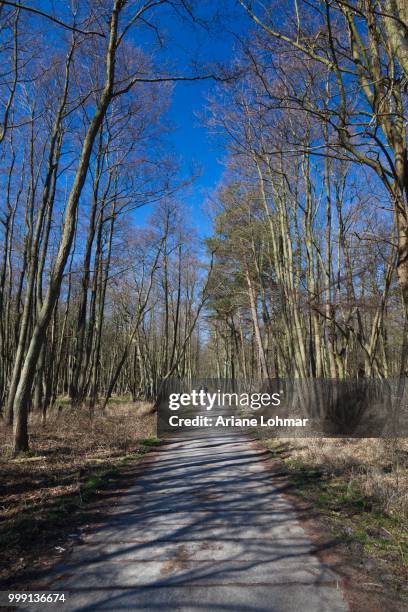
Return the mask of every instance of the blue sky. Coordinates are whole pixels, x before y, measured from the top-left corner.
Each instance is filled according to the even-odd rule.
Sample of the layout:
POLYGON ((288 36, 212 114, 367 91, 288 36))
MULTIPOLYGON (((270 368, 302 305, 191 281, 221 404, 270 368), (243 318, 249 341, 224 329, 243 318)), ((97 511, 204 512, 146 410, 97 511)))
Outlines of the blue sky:
POLYGON ((169 117, 175 126, 171 137, 176 156, 181 160, 181 171, 182 175, 188 175, 192 168, 199 168, 199 175, 193 185, 183 195, 186 205, 192 210, 192 220, 201 233, 207 234, 210 228, 208 216, 203 209, 203 205, 208 195, 214 190, 222 175, 224 167, 225 150, 221 139, 211 135, 205 126, 201 124, 197 115, 204 110, 211 85, 204 83, 196 84, 178 84, 175 89, 171 106, 168 112, 169 117))
MULTIPOLYGON (((223 162, 226 155, 225 144, 221 136, 212 135, 199 117, 205 113, 208 103, 208 97, 217 85, 212 79, 187 83, 183 82, 175 84, 171 103, 167 116, 173 128, 170 138, 176 157, 181 161, 181 174, 185 176, 190 173, 192 167, 200 167, 200 174, 194 184, 183 197, 185 203, 192 213, 191 218, 201 235, 209 235, 211 231, 211 224, 203 206, 208 196, 213 192, 221 178, 224 170, 223 162)), ((223 2, 217 2, 222 11, 222 20, 213 19, 213 9, 217 3, 209 0, 207 4, 204 2, 198 5, 201 17, 212 21, 207 29, 193 25, 187 21, 177 23, 178 27, 176 34, 167 33, 167 44, 163 54, 163 62, 171 64, 173 73, 193 74, 194 70, 189 67, 188 63, 207 64, 229 64, 233 61, 237 44, 232 29, 240 34, 249 26, 249 21, 243 11, 230 1, 223 6, 223 2)), ((174 23, 173 19, 169 21, 169 25, 174 23)))
MULTIPOLYGON (((233 60, 237 43, 232 30, 241 34, 251 25, 244 12, 233 0, 198 0, 194 3, 196 16, 204 22, 204 27, 193 23, 189 18, 177 17, 172 9, 160 7, 153 18, 163 36, 164 44, 161 49, 152 28, 132 28, 130 38, 135 46, 140 46, 147 55, 152 54, 158 67, 163 66, 163 73, 185 75, 213 71, 213 64, 228 64, 233 60)), ((181 196, 185 205, 191 210, 191 219, 201 236, 210 235, 211 224, 203 206, 207 198, 214 190, 221 178, 224 170, 223 162, 226 152, 222 138, 212 135, 200 119, 208 104, 208 96, 217 84, 212 80, 189 82, 180 82, 174 85, 172 100, 165 119, 172 128, 167 140, 171 151, 180 163, 180 179, 186 179, 191 173, 192 166, 202 171, 193 186, 181 196)), ((60 4, 60 0, 37 0, 33 5, 38 8, 71 22, 70 3, 60 4)), ((152 212, 151 206, 146 206, 135 212, 135 223, 144 224, 152 212)), ((137 2, 128 4, 130 13, 137 6, 137 2)), ((42 18, 31 15, 31 19, 43 24, 42 18)), ((50 24, 54 35, 61 30, 50 24)))

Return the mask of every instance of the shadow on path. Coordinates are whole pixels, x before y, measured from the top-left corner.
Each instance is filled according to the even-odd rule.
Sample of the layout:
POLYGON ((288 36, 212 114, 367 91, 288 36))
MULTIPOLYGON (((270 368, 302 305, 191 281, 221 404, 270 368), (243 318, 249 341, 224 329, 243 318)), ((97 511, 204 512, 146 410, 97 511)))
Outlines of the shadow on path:
POLYGON ((71 554, 54 569, 48 580, 49 590, 67 592, 66 610, 192 610, 264 611, 342 612, 348 609, 339 586, 339 570, 322 563, 318 557, 319 548, 313 545, 305 533, 293 508, 284 495, 288 486, 269 470, 270 460, 268 452, 253 446, 250 439, 241 434, 207 435, 197 438, 173 438, 147 458, 144 469, 127 492, 123 494, 113 512, 107 512, 103 521, 87 529, 82 544, 75 546, 71 554))

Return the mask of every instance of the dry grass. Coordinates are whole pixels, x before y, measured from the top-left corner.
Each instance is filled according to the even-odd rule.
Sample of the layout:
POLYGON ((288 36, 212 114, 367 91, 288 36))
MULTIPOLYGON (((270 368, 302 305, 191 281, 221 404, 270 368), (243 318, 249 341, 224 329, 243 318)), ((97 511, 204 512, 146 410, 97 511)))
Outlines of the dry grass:
MULTIPOLYGON (((53 461, 58 454, 68 453, 75 462, 75 454, 84 459, 89 454, 94 458, 96 450, 98 454, 108 454, 122 451, 128 449, 139 440, 155 434, 155 417, 145 409, 150 405, 141 402, 137 404, 128 403, 109 406, 103 415, 96 411, 93 415, 85 408, 72 409, 69 405, 63 405, 58 409, 54 409, 48 417, 47 421, 44 425, 38 415, 31 416, 29 426, 30 436, 31 454, 39 456, 44 450, 44 459, 53 461)), ((10 460, 11 455, 12 442, 9 429, 0 426, 0 461, 10 460)))
POLYGON ((99 487, 111 478, 118 476, 120 467, 137 459, 148 449, 150 439, 154 442, 156 433, 156 421, 147 404, 111 405, 104 415, 96 413, 92 416, 86 409, 71 409, 68 405, 52 413, 44 426, 35 416, 30 421, 30 452, 13 460, 11 454, 11 437, 8 429, 0 425, 0 580, 7 582, 13 574, 17 574, 34 562, 64 536, 72 521, 99 487))
POLYGON ((335 475, 341 475, 347 479, 350 487, 356 486, 375 503, 377 509, 391 516, 408 518, 408 439, 306 439, 294 438, 290 440, 291 456, 306 465, 318 467, 324 472, 335 475))
POLYGON ((406 589, 408 570, 408 440, 362 439, 335 439, 275 438, 263 441, 274 456, 284 462, 295 493, 305 500, 320 513, 321 518, 350 552, 350 558, 357 569, 362 566, 370 569, 374 582, 381 585, 386 590, 397 592, 402 599, 408 598, 406 589))

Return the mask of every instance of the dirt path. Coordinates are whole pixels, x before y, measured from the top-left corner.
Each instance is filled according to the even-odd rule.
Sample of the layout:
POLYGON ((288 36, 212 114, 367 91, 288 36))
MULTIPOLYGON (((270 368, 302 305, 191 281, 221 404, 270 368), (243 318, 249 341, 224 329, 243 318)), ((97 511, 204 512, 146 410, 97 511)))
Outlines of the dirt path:
POLYGON ((173 439, 151 454, 145 465, 145 469, 120 503, 99 527, 89 531, 68 557, 57 566, 50 577, 47 588, 54 591, 69 591, 65 610, 151 610, 266 611, 339 612, 347 609, 336 572, 318 559, 318 551, 305 533, 290 503, 279 490, 269 469, 269 456, 242 435, 209 436, 198 439, 173 439))

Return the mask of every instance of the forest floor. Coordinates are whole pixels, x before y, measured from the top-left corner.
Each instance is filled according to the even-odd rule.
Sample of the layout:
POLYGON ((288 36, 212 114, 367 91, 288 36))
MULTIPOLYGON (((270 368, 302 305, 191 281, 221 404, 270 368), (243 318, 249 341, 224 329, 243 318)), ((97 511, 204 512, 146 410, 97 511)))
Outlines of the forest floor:
MULTIPOLYGON (((191 435, 170 437, 144 459, 142 469, 135 473, 130 487, 113 504, 105 505, 105 514, 81 532, 81 538, 39 582, 35 590, 48 590, 67 594, 63 610, 181 610, 248 611, 269 612, 272 606, 276 612, 329 610, 333 612, 349 612, 348 595, 342 585, 342 568, 334 557, 324 556, 334 548, 331 541, 315 543, 309 538, 291 501, 285 497, 286 484, 270 472, 274 462, 264 448, 240 431, 217 433, 196 431, 191 435)), ((357 591, 361 597, 361 587, 357 584, 357 591)), ((369 612, 360 607, 358 612, 369 612)))
POLYGON ((275 439, 263 441, 282 471, 292 484, 292 491, 298 500, 312 507, 317 511, 320 523, 340 541, 356 568, 361 568, 371 576, 372 587, 379 592, 390 591, 407 601, 408 567, 408 440, 354 439, 275 439))
MULTIPOLYGON (((21 588, 46 575, 59 559, 76 546, 82 534, 96 526, 106 515, 107 508, 113 507, 124 497, 139 475, 143 476, 146 466, 141 460, 148 450, 161 442, 156 437, 156 419, 148 404, 112 404, 103 415, 91 415, 85 410, 72 410, 68 407, 51 415, 45 426, 35 419, 30 422, 31 452, 17 459, 11 457, 10 431, 0 427, 0 588, 21 588)), ((269 477, 273 486, 281 486, 302 519, 302 523, 318 547, 321 534, 327 534, 337 542, 341 568, 349 567, 348 580, 352 585, 365 580, 365 586, 377 600, 368 600, 372 609, 399 609, 396 602, 406 600, 408 541, 408 441, 350 440, 273 439, 261 442, 267 446, 272 466, 269 477), (386 607, 389 600, 393 607, 386 607)), ((214 466, 214 457, 208 461, 214 466)))
POLYGON ((15 459, 11 455, 11 437, 9 429, 0 425, 0 586, 4 588, 26 583, 30 574, 62 552, 76 526, 93 519, 89 514, 89 506, 101 488, 117 487, 129 477, 128 473, 152 445, 157 445, 155 415, 151 414, 147 404, 117 404, 113 402, 104 415, 96 414, 92 416, 86 409, 74 410, 65 405, 62 410, 52 413, 45 424, 35 417, 30 420, 30 452, 15 459))

